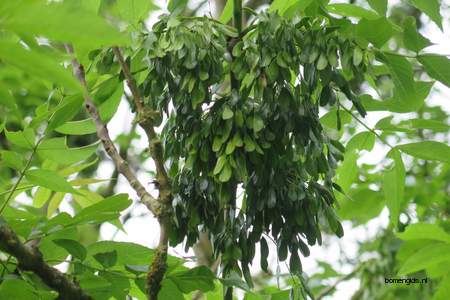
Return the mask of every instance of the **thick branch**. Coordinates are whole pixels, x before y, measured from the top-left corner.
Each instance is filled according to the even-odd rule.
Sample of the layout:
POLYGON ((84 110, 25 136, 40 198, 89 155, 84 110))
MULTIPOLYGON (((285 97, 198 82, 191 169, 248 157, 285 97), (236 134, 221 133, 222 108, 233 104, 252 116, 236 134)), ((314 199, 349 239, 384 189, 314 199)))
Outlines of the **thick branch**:
POLYGON ((140 199, 155 215, 159 215, 160 211, 160 206, 157 200, 148 193, 143 185, 139 181, 124 159, 120 155, 117 150, 109 135, 108 129, 101 119, 98 111, 89 93, 85 77, 85 73, 82 65, 78 62, 74 56, 73 48, 69 45, 66 45, 66 50, 72 57, 72 63, 74 74, 80 82, 83 88, 85 104, 86 109, 94 121, 98 138, 100 139, 106 151, 114 163, 117 169, 127 180, 131 186, 136 192, 140 199))
POLYGON ((43 257, 39 250, 36 248, 23 244, 13 230, 3 223, 4 224, 0 224, 0 249, 16 258, 18 262, 18 269, 25 271, 31 271, 41 278, 44 283, 51 288, 59 293, 58 299, 71 300, 90 300, 94 299, 88 295, 74 282, 68 279, 63 273, 44 262, 43 257))

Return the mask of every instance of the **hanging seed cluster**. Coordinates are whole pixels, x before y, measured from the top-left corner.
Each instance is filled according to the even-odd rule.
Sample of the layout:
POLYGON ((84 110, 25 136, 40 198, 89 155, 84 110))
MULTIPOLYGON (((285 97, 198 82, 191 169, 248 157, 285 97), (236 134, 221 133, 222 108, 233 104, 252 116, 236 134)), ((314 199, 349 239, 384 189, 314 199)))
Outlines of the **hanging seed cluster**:
POLYGON ((310 255, 308 245, 321 244, 321 230, 331 231, 341 238, 343 229, 334 212, 336 190, 341 190, 332 180, 338 161, 343 159, 341 143, 326 136, 319 121, 319 106, 340 108, 340 101, 351 101, 363 117, 365 113, 348 82, 364 73, 369 57, 355 42, 337 35, 335 24, 325 24, 320 20, 305 18, 295 22, 285 20, 275 14, 264 13, 257 16, 256 23, 239 38, 232 28, 207 19, 192 18, 176 19, 164 17, 154 27, 146 42, 149 73, 141 85, 147 105, 166 112, 169 118, 163 132, 166 154, 170 161, 170 174, 175 191, 173 225, 171 244, 178 244, 184 241, 191 247, 196 241, 200 230, 209 230, 216 255, 221 254, 226 271, 242 273, 250 283, 249 268, 255 254, 255 245, 259 242, 261 246, 261 267, 267 271, 268 238, 277 244, 278 257, 282 262, 288 258, 291 271, 297 273, 302 271, 299 252, 304 256, 310 255), (230 71, 233 76, 235 90, 230 87, 230 71))

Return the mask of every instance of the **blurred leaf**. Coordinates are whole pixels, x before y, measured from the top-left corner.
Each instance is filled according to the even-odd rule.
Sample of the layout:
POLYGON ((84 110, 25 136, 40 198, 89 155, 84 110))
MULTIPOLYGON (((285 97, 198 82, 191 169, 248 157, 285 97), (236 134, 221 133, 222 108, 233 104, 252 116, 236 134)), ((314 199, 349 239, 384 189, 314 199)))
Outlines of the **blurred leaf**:
MULTIPOLYGON (((20 45, 5 41, 0 39, 0 57, 5 63, 10 64, 34 76, 73 90, 82 91, 81 87, 79 83, 71 73, 69 70, 65 69, 55 60, 53 58, 34 51, 28 50, 21 46, 20 45)), ((39 19, 42 17, 37 15, 39 19)))
POLYGON ((364 19, 370 20, 374 20, 380 17, 377 13, 371 10, 366 9, 356 5, 344 3, 338 3, 334 4, 331 4, 326 6, 327 10, 331 13, 347 17, 366 18, 364 19))
POLYGON ((184 10, 187 5, 188 0, 169 0, 168 7, 167 7, 170 12, 174 14, 179 14, 184 10))
POLYGON ((404 263, 401 267, 398 273, 400 275, 404 275, 413 273, 427 268, 428 267, 450 260, 450 243, 441 243, 439 244, 433 244, 426 247, 420 250, 409 257, 404 263))
POLYGON ((226 24, 232 19, 234 3, 234 0, 227 0, 226 4, 219 19, 222 23, 226 24))
POLYGON ((20 147, 28 149, 33 149, 35 145, 35 142, 36 138, 34 132, 31 128, 27 128, 22 131, 14 131, 16 132, 9 131, 5 129, 5 134, 8 141, 13 144, 20 147))
POLYGON ((433 78, 443 83, 448 87, 450 87, 450 61, 446 56, 433 55, 422 55, 418 56, 418 59, 425 69, 428 74, 433 78))
POLYGON ((376 19, 364 19, 360 20, 356 26, 356 31, 357 35, 372 43, 375 47, 381 48, 395 33, 392 23, 385 17, 383 17, 376 19), (372 29, 377 28, 377 31, 372 29))
POLYGON ((441 30, 443 29, 442 26, 442 17, 440 13, 440 1, 438 0, 410 0, 410 2, 420 10, 424 12, 432 20, 436 23, 441 30))
POLYGON ((439 283, 436 293, 433 296, 432 300, 446 300, 450 299, 450 274, 447 274, 439 283))
POLYGON ((33 287, 23 280, 13 279, 7 279, 2 282, 0 286, 0 299, 22 299, 37 300, 41 300, 34 292, 33 287))
POLYGON ((350 199, 344 198, 339 201, 340 206, 337 212, 340 218, 344 220, 349 220, 358 224, 364 224, 370 220, 378 216, 381 212, 385 205, 385 202, 381 193, 370 189, 361 187, 354 190, 350 191, 349 196, 350 199))
POLYGON ((428 160, 445 162, 450 164, 450 147, 444 143, 433 141, 426 141, 420 142, 400 145, 396 147, 405 153, 418 158, 428 160))
POLYGON ((110 14, 119 18, 124 21, 127 21, 133 24, 146 20, 149 14, 149 12, 158 8, 151 0, 118 0, 111 2, 103 3, 105 7, 100 8, 103 9, 107 9, 110 14))
POLYGON ((428 47, 432 44, 429 40, 421 35, 418 31, 416 25, 416 21, 414 17, 407 17, 404 24, 403 40, 406 48, 413 51, 418 52, 424 48, 428 47))
POLYGON ((390 157, 394 160, 394 165, 390 169, 385 171, 383 178, 383 189, 387 206, 389 210, 390 214, 390 219, 393 225, 397 228, 400 211, 400 206, 403 201, 405 185, 405 170, 401 155, 399 151, 394 148, 387 156, 390 157))
POLYGON ((95 13, 82 7, 73 5, 69 3, 59 3, 37 0, 35 1, 21 1, 19 5, 13 6, 6 12, 6 16, 2 21, 3 27, 14 32, 43 36, 56 41, 72 43, 83 48, 95 49, 101 46, 126 45, 129 41, 126 35, 121 33, 115 28, 95 13))
POLYGON ((387 8, 388 0, 368 0, 369 5, 376 11, 381 15, 385 15, 387 10, 387 8))
POLYGON ((1 163, 9 167, 19 171, 23 169, 24 167, 23 157, 14 151, 0 150, 1 159, 1 163))
POLYGON ((435 224, 421 223, 415 223, 417 224, 412 224, 406 227, 406 229, 404 232, 400 232, 396 234, 400 239, 407 241, 411 240, 424 239, 437 240, 450 243, 450 234, 444 231, 442 228, 435 224))

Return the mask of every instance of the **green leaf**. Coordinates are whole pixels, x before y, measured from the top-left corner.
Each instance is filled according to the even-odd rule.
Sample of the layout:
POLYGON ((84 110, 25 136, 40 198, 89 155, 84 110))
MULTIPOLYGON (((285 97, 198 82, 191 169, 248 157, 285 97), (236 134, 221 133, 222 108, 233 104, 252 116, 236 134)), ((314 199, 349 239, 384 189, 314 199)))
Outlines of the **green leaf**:
POLYGON ((443 56, 435 55, 419 55, 418 59, 425 69, 428 74, 433 78, 443 83, 448 87, 450 87, 450 61, 447 57, 443 56))
POLYGON ((437 264, 445 262, 450 260, 450 243, 444 243, 436 244, 436 243, 423 248, 409 257, 401 267, 398 273, 400 275, 404 275, 416 272, 427 268, 437 264))
POLYGON ((77 258, 82 261, 86 258, 87 252, 87 251, 83 245, 82 245, 78 242, 74 240, 68 239, 54 239, 53 242, 57 245, 63 248, 70 254, 75 258, 77 258))
POLYGON ((34 292, 33 287, 23 280, 13 279, 5 279, 0 286, 0 299, 20 299, 39 300, 40 298, 34 292))
POLYGON ((432 240, 436 240, 450 243, 450 234, 444 231, 441 227, 436 224, 422 223, 415 223, 417 224, 412 224, 406 227, 406 229, 404 232, 400 232, 396 234, 399 238, 406 241, 413 240, 427 239, 432 240))
MULTIPOLYGON (((73 223, 97 223, 118 218, 121 212, 131 205, 132 201, 128 197, 128 195, 124 194, 119 194, 108 198, 87 207, 81 210, 73 219, 73 223)), ((135 264, 139 266, 139 263, 135 264)))
POLYGON ((432 43, 426 38, 419 33, 416 26, 416 21, 414 17, 407 17, 404 23, 403 41, 406 48, 413 51, 418 52, 424 48, 425 48, 431 45, 432 43))
POLYGON ((222 113, 222 119, 227 120, 232 118, 234 114, 233 112, 227 104, 226 106, 225 104, 224 109, 222 113))
POLYGON ((113 78, 107 80, 101 84, 97 92, 94 96, 94 100, 98 106, 98 110, 102 121, 106 123, 113 117, 116 112, 118 108, 123 95, 123 83, 118 81, 118 79, 113 77, 113 78))
POLYGON ((344 157, 344 161, 337 170, 337 179, 336 183, 341 186, 344 191, 348 192, 351 186, 355 181, 358 173, 357 160, 360 157, 356 151, 346 151, 344 157))
POLYGON ((344 198, 339 201, 340 206, 337 212, 339 216, 342 220, 350 220, 356 224, 354 225, 364 224, 368 221, 378 216, 379 216, 385 205, 384 199, 380 192, 371 190, 367 188, 358 187, 354 190, 350 190, 348 198, 344 198))
POLYGON ((23 169, 24 167, 23 157, 17 153, 13 151, 3 150, 0 151, 1 159, 1 163, 9 167, 19 171, 23 169))
POLYGON ((433 296, 432 300, 446 300, 450 299, 450 274, 448 274, 440 281, 436 291, 433 296))
POLYGON ((16 110, 17 109, 17 105, 14 98, 11 94, 8 88, 1 83, 0 84, 0 105, 3 105, 8 108, 12 110, 16 110))
POLYGON ((15 132, 9 131, 5 129, 5 134, 8 141, 13 144, 20 147, 27 149, 33 149, 35 145, 35 135, 33 129, 29 128, 27 128, 22 131, 17 131, 15 132))
POLYGON ((347 17, 366 18, 364 19, 372 20, 376 19, 380 17, 377 13, 371 10, 366 9, 356 5, 343 3, 338 3, 334 4, 326 5, 326 9, 331 13, 347 17))
POLYGON ((261 251, 260 264, 263 271, 268 272, 268 263, 267 259, 269 254, 269 250, 267 242, 265 238, 263 236, 260 241, 260 247, 261 251))
POLYGON ((214 284, 215 276, 210 269, 204 266, 200 266, 192 269, 181 271, 176 271, 168 274, 165 278, 172 280, 176 286, 181 292, 185 293, 189 293, 193 291, 199 290, 203 292, 214 290, 215 286, 214 284))
POLYGON ((46 37, 52 40, 63 42, 69 42, 77 46, 89 49, 95 49, 102 46, 123 45, 128 44, 129 40, 126 35, 122 33, 104 20, 93 11, 87 10, 80 6, 71 5, 67 2, 59 3, 37 0, 39 1, 23 1, 18 5, 12 6, 6 13, 6 17, 2 19, 2 26, 14 32, 46 37))
POLYGON ((179 14, 184 10, 186 6, 188 1, 186 0, 169 0, 168 6, 168 10, 172 13, 175 14, 179 14))
POLYGON ((86 119, 84 120, 67 122, 54 130, 58 132, 67 135, 82 135, 91 134, 96 132, 96 128, 94 122, 90 119, 86 119))
POLYGON ((226 163, 221 172, 219 176, 219 180, 222 182, 228 182, 230 179, 232 174, 232 170, 230 165, 227 163, 226 163))
MULTIPOLYGON (((162 285, 160 292, 158 294, 158 298, 164 299, 177 300, 185 300, 185 299, 183 295, 172 280, 168 279, 163 279, 161 286, 162 285)), ((145 291, 145 283, 143 283, 143 291, 145 291)))
POLYGON ((71 148, 67 147, 66 142, 66 137, 62 138, 54 138, 45 140, 38 145, 37 151, 38 155, 43 158, 48 159, 62 165, 70 165, 84 160, 88 158, 95 153, 96 149, 98 148, 99 142, 89 145, 83 147, 75 148, 71 148))
POLYGON ((387 11, 387 8, 388 0, 368 0, 369 5, 376 11, 381 15, 385 15, 387 11))
POLYGON ((82 91, 81 87, 79 83, 71 73, 69 70, 63 68, 57 61, 50 57, 40 53, 31 50, 27 50, 19 44, 11 43, 0 39, 0 57, 5 63, 10 64, 34 76, 73 90, 82 91))
POLYGON ((264 121, 259 116, 255 116, 253 119, 253 129, 256 133, 262 130, 265 126, 264 121))
POLYGON ((71 120, 80 110, 84 102, 84 100, 82 96, 78 94, 64 98, 62 102, 56 107, 54 112, 50 119, 49 124, 46 130, 48 132, 54 129, 63 124, 67 121, 71 120))
POLYGON ((149 12, 158 8, 151 0, 117 0, 104 3, 108 6, 104 8, 112 15, 115 16, 122 20, 127 21, 132 24, 136 24, 140 21, 145 21, 149 14, 149 12))
POLYGON ((418 97, 416 92, 414 79, 413 76, 413 69, 411 63, 404 57, 398 55, 386 53, 377 53, 379 59, 387 65, 390 71, 395 88, 394 91, 394 97, 398 99, 398 101, 409 102, 415 102, 418 97))
POLYGON ((375 144, 375 136, 372 132, 366 131, 365 132, 361 132, 353 136, 349 141, 346 146, 346 151, 359 150, 364 150, 371 151, 373 148, 375 144))
POLYGON ((383 178, 383 187, 386 203, 390 213, 390 219, 395 228, 398 224, 398 220, 400 212, 400 206, 403 201, 405 185, 405 170, 401 155, 398 150, 394 149, 387 155, 393 158, 394 162, 393 167, 385 172, 383 178))
MULTIPOLYGON (((152 260, 154 253, 154 251, 144 246, 138 244, 126 242, 106 241, 100 241, 87 246, 88 254, 86 261, 93 261, 92 256, 98 253, 102 253, 110 251, 117 251, 117 264, 122 265, 128 264, 133 265, 148 265, 152 260)), ((173 261, 169 256, 169 263, 173 261)))
POLYGON ((364 19, 360 20, 356 26, 356 34, 360 37, 372 43, 376 47, 380 48, 396 33, 391 23, 386 17, 382 17, 377 19, 364 19), (372 29, 377 28, 377 31, 372 29))
POLYGON ((450 147, 444 143, 433 141, 425 141, 423 142, 419 142, 407 144, 397 146, 398 149, 405 153, 418 158, 428 160, 445 162, 450 164, 450 147))
POLYGON ((269 12, 271 12, 278 11, 278 12, 281 16, 293 5, 298 1, 294 0, 274 0, 269 8, 269 12))
POLYGON ((57 192, 78 193, 66 180, 55 172, 50 170, 40 169, 34 169, 32 170, 28 170, 25 174, 25 176, 29 182, 38 186, 44 187, 57 192))
POLYGON ((220 156, 216 163, 215 167, 213 171, 214 176, 215 175, 219 174, 222 170, 227 161, 227 157, 225 155, 221 155, 223 156, 220 156))
POLYGON ((219 19, 219 21, 223 23, 223 24, 227 24, 232 18, 234 4, 234 0, 228 0, 225 6, 219 19))
POLYGON ((117 251, 113 250, 112 251, 104 252, 97 253, 92 256, 105 268, 109 268, 113 266, 117 263, 117 251))
POLYGON ((410 0, 411 3, 428 16, 436 23, 441 30, 443 29, 442 24, 442 17, 440 13, 440 1, 438 0, 410 0))

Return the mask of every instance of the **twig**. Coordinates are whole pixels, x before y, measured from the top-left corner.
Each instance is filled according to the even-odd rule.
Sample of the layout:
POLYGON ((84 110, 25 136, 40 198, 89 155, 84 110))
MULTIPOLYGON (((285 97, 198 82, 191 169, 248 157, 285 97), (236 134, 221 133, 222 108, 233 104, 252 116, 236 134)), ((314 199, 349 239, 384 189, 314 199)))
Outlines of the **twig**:
POLYGON ((4 210, 7 206, 13 195, 18 188, 18 186, 22 180, 26 172, 30 166, 33 158, 42 139, 39 139, 35 146, 33 147, 32 152, 23 169, 20 173, 18 180, 16 182, 10 191, 9 195, 8 196, 2 205, 0 209, 0 217, 4 210))
POLYGON ((341 107, 341 108, 351 115, 353 118, 365 128, 373 134, 383 143, 392 149, 394 149, 394 146, 391 145, 380 135, 372 128, 371 128, 362 121, 350 110, 342 106, 341 107))
POLYGON ((341 283, 350 279, 360 270, 361 266, 358 267, 348 274, 338 279, 337 279, 335 283, 327 287, 321 291, 315 299, 316 300, 320 300, 324 298, 324 297, 328 295, 335 290, 336 287, 341 283))
POLYGON ((73 49, 71 45, 66 44, 65 47, 67 52, 72 58, 72 63, 74 74, 82 85, 86 109, 94 121, 98 138, 100 139, 105 149, 105 150, 113 161, 117 169, 127 180, 131 186, 136 192, 139 197, 141 202, 145 204, 149 210, 156 215, 158 215, 160 210, 160 206, 157 200, 147 192, 144 186, 139 181, 136 176, 130 168, 125 160, 121 157, 111 139, 107 128, 105 124, 103 124, 98 111, 89 93, 85 77, 83 66, 75 58, 73 49))
POLYGON ((18 262, 18 269, 25 271, 31 271, 41 278, 45 284, 59 293, 59 299, 70 300, 90 300, 94 299, 88 295, 74 282, 68 279, 63 273, 44 262, 43 257, 39 250, 36 248, 25 245, 21 242, 15 232, 4 223, 0 223, 0 249, 16 258, 18 262))

